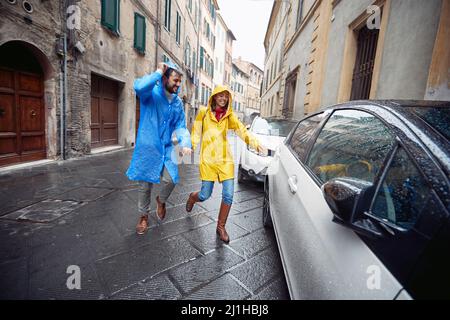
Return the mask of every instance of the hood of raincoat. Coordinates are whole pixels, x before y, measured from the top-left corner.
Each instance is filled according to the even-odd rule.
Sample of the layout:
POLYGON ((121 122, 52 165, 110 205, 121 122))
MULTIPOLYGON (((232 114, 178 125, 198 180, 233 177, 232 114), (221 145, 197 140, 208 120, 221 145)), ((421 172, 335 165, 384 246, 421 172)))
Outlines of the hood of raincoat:
MULTIPOLYGON (((183 72, 181 68, 176 64, 169 60, 170 61, 165 62, 165 63, 170 69, 174 69, 175 70, 182 75, 183 75, 183 72)), ((180 87, 178 89, 176 94, 178 95, 181 91, 181 84, 180 87)))
POLYGON ((232 95, 231 91, 227 86, 223 86, 219 85, 220 86, 216 86, 211 95, 211 96, 208 101, 208 105, 207 109, 210 110, 213 115, 214 115, 214 111, 212 109, 212 104, 214 100, 213 100, 215 95, 220 94, 218 93, 228 92, 229 96, 229 98, 227 110, 225 114, 222 118, 223 119, 224 119, 233 113, 232 104, 232 95))

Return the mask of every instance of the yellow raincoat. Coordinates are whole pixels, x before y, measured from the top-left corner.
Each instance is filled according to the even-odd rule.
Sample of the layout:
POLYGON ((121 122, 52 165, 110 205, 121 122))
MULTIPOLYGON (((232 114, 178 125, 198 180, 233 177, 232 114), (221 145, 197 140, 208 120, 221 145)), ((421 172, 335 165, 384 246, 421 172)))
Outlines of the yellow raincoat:
POLYGON ((207 108, 201 108, 195 120, 191 135, 192 146, 194 151, 202 138, 200 157, 200 176, 202 180, 209 181, 218 181, 220 182, 234 178, 234 165, 233 156, 230 150, 230 147, 227 141, 227 130, 234 130, 239 137, 247 144, 256 150, 259 146, 258 140, 250 134, 234 113, 232 109, 232 95, 230 90, 224 86, 217 86, 209 99, 207 108), (229 94, 229 102, 226 114, 218 122, 214 113, 211 108, 214 95, 227 91, 229 94))

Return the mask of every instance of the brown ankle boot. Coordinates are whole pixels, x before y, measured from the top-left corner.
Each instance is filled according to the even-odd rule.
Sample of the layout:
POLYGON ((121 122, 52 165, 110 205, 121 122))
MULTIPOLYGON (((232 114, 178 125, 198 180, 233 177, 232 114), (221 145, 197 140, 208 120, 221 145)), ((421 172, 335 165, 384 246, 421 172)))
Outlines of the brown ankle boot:
POLYGON ((148 222, 148 215, 142 215, 140 218, 139 222, 136 227, 136 230, 138 235, 142 235, 147 231, 149 227, 148 222))
POLYGON ((231 205, 227 205, 222 201, 219 213, 217 227, 216 231, 222 241, 226 243, 229 243, 230 239, 226 231, 225 226, 231 207, 231 205))
POLYGON ((200 201, 199 198, 199 192, 195 192, 190 194, 188 199, 186 203, 186 210, 187 212, 191 212, 193 208, 195 203, 200 201))
POLYGON ((157 218, 159 221, 163 221, 165 217, 166 213, 166 204, 161 202, 159 196, 157 196, 156 199, 157 204, 157 208, 156 212, 157 218))

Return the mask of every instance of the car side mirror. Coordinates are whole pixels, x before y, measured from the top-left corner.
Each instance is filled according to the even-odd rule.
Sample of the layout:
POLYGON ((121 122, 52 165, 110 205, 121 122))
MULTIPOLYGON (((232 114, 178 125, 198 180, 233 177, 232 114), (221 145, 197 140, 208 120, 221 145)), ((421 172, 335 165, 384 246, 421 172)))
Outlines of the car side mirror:
POLYGON ((373 238, 383 237, 383 233, 380 228, 375 225, 364 213, 369 208, 371 200, 375 192, 375 188, 371 182, 358 179, 345 177, 333 179, 325 183, 321 188, 325 199, 333 214, 333 222, 340 224, 351 229, 360 234, 373 238))

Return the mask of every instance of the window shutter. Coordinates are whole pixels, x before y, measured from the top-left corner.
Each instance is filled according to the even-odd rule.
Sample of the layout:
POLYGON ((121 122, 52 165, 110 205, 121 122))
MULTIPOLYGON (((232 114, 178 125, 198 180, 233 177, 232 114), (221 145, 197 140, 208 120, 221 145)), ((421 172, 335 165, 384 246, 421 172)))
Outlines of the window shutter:
POLYGON ((120 20, 119 22, 120 12, 120 0, 101 0, 101 24, 105 27, 114 32, 117 33, 119 32, 120 20))
POLYGON ((145 18, 141 15, 137 13, 135 13, 135 17, 134 36, 134 48, 141 53, 145 53, 146 35, 146 23, 145 18))
POLYGON ((200 49, 200 69, 203 69, 204 65, 204 49, 202 46, 200 49))

